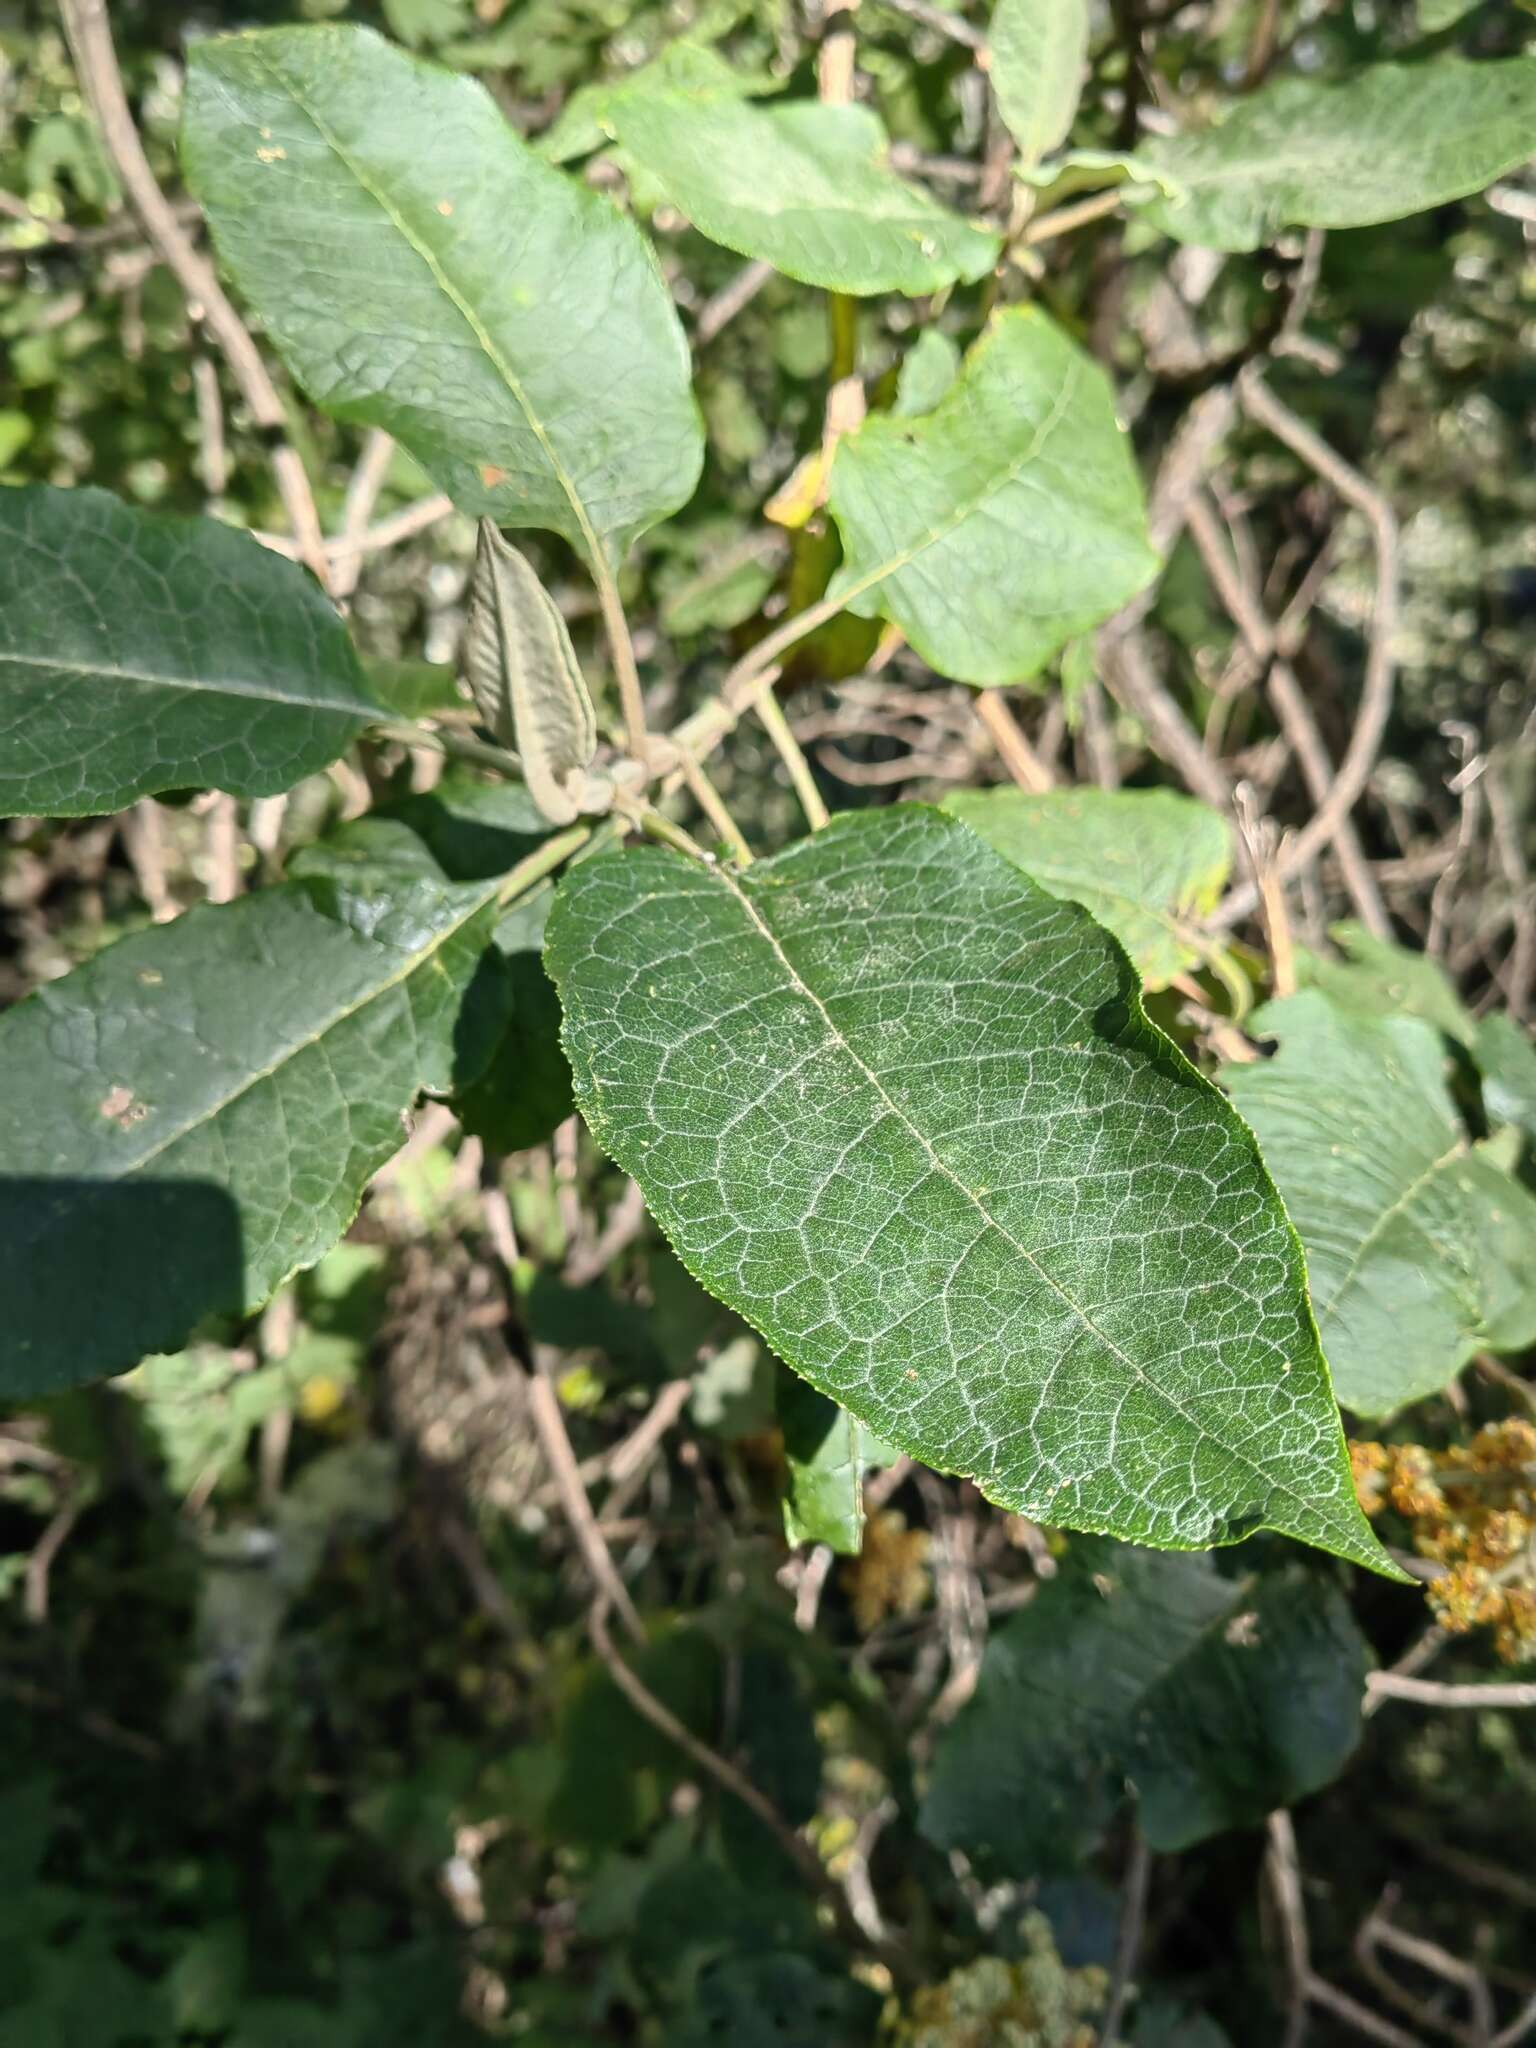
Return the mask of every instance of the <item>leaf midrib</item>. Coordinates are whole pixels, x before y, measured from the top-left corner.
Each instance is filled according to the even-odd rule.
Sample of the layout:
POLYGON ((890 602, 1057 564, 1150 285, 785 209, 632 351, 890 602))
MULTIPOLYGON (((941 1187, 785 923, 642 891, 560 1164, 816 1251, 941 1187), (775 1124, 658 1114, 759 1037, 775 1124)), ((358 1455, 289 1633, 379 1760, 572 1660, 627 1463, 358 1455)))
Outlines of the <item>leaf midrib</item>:
MULTIPOLYGON (((929 1161, 932 1169, 964 1196, 990 1228, 1031 1267, 1082 1325, 1148 1392, 1171 1408, 1201 1441, 1213 1442, 1262 1480, 1264 1485, 1305 1507, 1309 1504, 1293 1489, 1253 1460, 1239 1444, 1229 1444, 1212 1433, 1103 1331, 1073 1295, 1043 1267, 1035 1255, 994 1216, 983 1201, 938 1155, 929 1139, 888 1092, 883 1083, 841 1031, 823 1001, 798 972, 779 939, 735 877, 723 867, 715 870, 770 948, 789 979, 822 1018, 830 1040, 859 1069, 897 1123, 908 1132, 929 1161)), ((1074 1482, 1062 1481, 1060 1491, 1074 1482)))
POLYGON ((237 680, 208 681, 202 678, 168 675, 89 660, 74 660, 33 655, 0 648, 0 670, 12 665, 37 668, 65 677, 84 676, 126 683, 130 685, 196 694, 221 695, 299 709, 320 711, 356 719, 363 724, 385 715, 383 707, 364 700, 345 702, 310 695, 292 696, 278 690, 237 680))
POLYGON ((573 512, 595 571, 601 572, 606 562, 605 552, 585 506, 525 388, 470 301, 455 286, 429 243, 422 240, 411 228, 385 190, 372 181, 314 106, 253 40, 252 49, 259 64, 311 124, 319 138, 392 223, 401 237, 428 269, 436 283, 469 328, 483 355, 504 383, 543 452, 573 512))
MULTIPOLYGON (((1069 359, 1069 371, 1051 408, 1024 451, 1011 464, 972 497, 958 503, 949 516, 877 568, 857 578, 837 594, 841 604, 846 607, 885 580, 901 572, 930 547, 947 537, 989 503, 999 492, 1017 482, 1027 468, 1035 462, 1075 397, 1086 367, 1074 357, 1069 359)), ((857 454, 857 435, 845 444, 851 457, 857 454)))
POLYGON ((1407 1214, 1412 1204, 1428 1185, 1447 1167, 1469 1154, 1470 1146, 1465 1137, 1459 1137, 1449 1148, 1422 1170, 1402 1193, 1383 1209, 1362 1238, 1348 1266, 1333 1290, 1326 1304, 1320 1304, 1317 1311, 1319 1323, 1334 1317, 1343 1296, 1357 1281, 1369 1252, 1395 1220, 1407 1214))

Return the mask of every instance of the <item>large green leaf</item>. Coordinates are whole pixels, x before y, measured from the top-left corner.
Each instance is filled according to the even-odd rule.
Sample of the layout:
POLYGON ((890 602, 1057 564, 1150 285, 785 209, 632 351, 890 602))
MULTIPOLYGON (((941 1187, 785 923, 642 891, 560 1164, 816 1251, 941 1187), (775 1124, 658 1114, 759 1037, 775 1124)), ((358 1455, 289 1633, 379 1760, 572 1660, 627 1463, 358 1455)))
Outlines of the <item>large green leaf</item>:
POLYGON ((691 496, 703 452, 684 339, 651 250, 611 203, 543 162, 514 132, 481 85, 406 56, 362 27, 328 25, 254 32, 200 42, 191 51, 183 142, 188 179, 208 212, 220 256, 300 382, 331 413, 394 433, 465 510, 507 527, 549 527, 601 562, 691 496))
POLYGON ((887 139, 878 117, 866 107, 805 101, 757 107, 738 97, 674 86, 620 94, 607 110, 606 125, 622 147, 701 233, 735 251, 766 262, 802 282, 847 294, 927 293, 989 272, 1001 251, 997 235, 975 227, 896 174, 886 161, 887 139))
POLYGON ((1178 240, 1236 252, 1258 248, 1286 226, 1344 228, 1394 220, 1479 191, 1536 152, 1536 56, 1474 63, 1447 54, 1418 64, 1377 64, 1338 84, 1290 76, 1237 103, 1221 121, 1191 135, 1149 139, 1138 149, 1139 160, 1180 187, 1179 198, 1146 194, 1142 214, 1178 240))
POLYGON ((179 1349, 195 1321, 212 1311, 256 1308, 288 1274, 317 1260, 352 1220, 367 1179, 404 1141, 403 1117, 421 1090, 448 1092, 485 1066, 505 1015, 503 985, 485 959, 496 917, 496 882, 455 885, 356 861, 129 937, 0 1017, 0 1289, 7 1306, 0 1397, 44 1392, 130 1367, 146 1352, 179 1349))
POLYGON ((1071 639, 1108 617, 1149 582, 1159 565, 1148 541, 1140 482, 1103 373, 1058 327, 1033 307, 998 315, 966 361, 962 375, 932 412, 918 419, 874 415, 838 444, 828 495, 846 557, 832 588, 855 613, 888 618, 941 674, 979 685, 1004 684, 1033 676, 1071 639))
POLYGON ((1280 1040, 1275 1058, 1225 1069, 1223 1079, 1254 1129, 1307 1251, 1313 1301, 1339 1399, 1364 1415, 1382 1415, 1445 1386, 1478 1348, 1513 1349, 1536 1339, 1536 1200, 1508 1172, 1512 1148, 1502 1139, 1474 1145, 1457 1116, 1447 1085, 1445 1051, 1439 1035, 1416 1017, 1376 1019, 1346 1011, 1315 990, 1256 1012, 1251 1029, 1280 1040))
POLYGON ((1130 1790, 1137 1798, 1139 1824, 1152 1849, 1179 1851, 1227 1828, 1259 1825, 1269 1811, 1316 1790, 1338 1775, 1358 1741, 1368 1652, 1340 1592, 1299 1571, 1244 1581, 1222 1577, 1208 1558, 1182 1558, 1092 1541, 1073 1544, 1061 1574, 989 1641, 975 1697, 942 1736, 920 1821, 928 1837, 1018 1877, 1069 1867, 1094 1847, 1130 1790))
POLYGON ((211 520, 148 515, 99 490, 32 487, 0 491, 0 814, 82 815, 115 812, 147 793, 210 785, 240 796, 274 795, 327 765, 385 711, 367 687, 345 630, 332 607, 308 575, 249 538, 211 520))
POLYGON ((1126 955, 1082 910, 1048 895, 956 821, 918 806, 838 819, 812 839, 737 875, 660 849, 635 850, 586 862, 560 885, 545 952, 561 996, 578 1103, 598 1139, 639 1182, 653 1212, 694 1276, 753 1323, 787 1362, 882 1436, 937 1468, 972 1475, 990 1499, 1040 1519, 1182 1548, 1225 1542, 1265 1525, 1389 1570, 1356 1505, 1294 1237, 1246 1127, 1144 1017, 1126 955))
POLYGON ((1053 894, 1080 903, 1121 941, 1150 990, 1166 987, 1175 974, 1208 959, 1216 948, 1201 929, 1201 920, 1213 909, 1230 871, 1231 847, 1227 822, 1212 808, 1172 791, 1107 791, 1076 789, 1032 795, 1015 789, 957 792, 944 806, 1053 894))
POLYGON ((1017 143, 1026 164, 1033 164, 1067 139, 1076 112, 1086 68, 1089 34, 1088 0, 996 0, 989 31, 990 75, 1003 119, 1017 143))

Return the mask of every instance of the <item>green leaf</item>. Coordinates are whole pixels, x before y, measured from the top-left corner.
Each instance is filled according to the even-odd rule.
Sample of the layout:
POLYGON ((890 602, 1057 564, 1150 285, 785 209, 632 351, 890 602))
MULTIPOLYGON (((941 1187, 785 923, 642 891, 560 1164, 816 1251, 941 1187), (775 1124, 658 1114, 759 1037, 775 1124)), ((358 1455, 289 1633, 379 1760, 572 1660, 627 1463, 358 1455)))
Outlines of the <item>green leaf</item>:
POLYGON ((1256 1012, 1249 1028, 1281 1042, 1276 1058, 1225 1069, 1222 1078, 1253 1128, 1307 1250, 1313 1303, 1340 1401, 1364 1415, 1383 1415, 1446 1386, 1478 1348, 1511 1349, 1536 1340, 1536 1200, 1512 1176, 1500 1141, 1473 1144, 1456 1114, 1447 1085, 1444 1045, 1437 1033, 1415 1017, 1373 1019, 1344 1010, 1319 992, 1310 991, 1256 1012))
POLYGON ((1175 792, 1074 789, 1035 795, 1007 788, 953 793, 943 806, 1054 895, 1079 903, 1120 940, 1149 990, 1165 988, 1176 974, 1206 961, 1219 948, 1201 931, 1201 921, 1214 907, 1230 872, 1231 846, 1227 822, 1212 808, 1175 792))
POLYGON ((750 74, 726 62, 713 48, 684 37, 668 45, 656 58, 623 76, 589 82, 580 86, 536 144, 539 153, 552 163, 562 163, 598 150, 613 138, 615 117, 627 101, 664 91, 682 91, 701 98, 745 99, 776 90, 776 81, 767 74, 750 74))
POLYGON ((978 229, 897 175, 886 161, 887 139, 879 118, 866 108, 805 101, 758 107, 719 93, 673 87, 621 94, 609 106, 605 121, 616 140, 703 235, 743 255, 768 262, 791 278, 832 291, 858 295, 898 292, 916 296, 985 275, 996 263, 1002 243, 993 232, 978 229))
POLYGON ((1383 1018, 1398 1015, 1419 1017, 1453 1041, 1471 1047, 1477 1028, 1441 964, 1431 957, 1379 938, 1357 923, 1346 921, 1331 927, 1329 935, 1346 956, 1341 961, 1299 950, 1296 958, 1300 985, 1320 990, 1337 1007, 1364 1018, 1383 1018))
POLYGON ((1522 1130, 1528 1138, 1536 1139, 1536 1047, 1529 1033, 1507 1015, 1492 1014, 1477 1024, 1473 1052, 1483 1077, 1483 1101, 1491 1121, 1522 1130))
MULTIPOLYGON (((496 924, 492 946, 503 967, 505 1027, 485 1069, 452 1097, 462 1127, 498 1153, 513 1153, 547 1140, 572 1110, 571 1074, 559 1041, 560 1008, 540 952, 552 890, 547 884, 522 897, 496 924)), ((477 882, 502 876, 546 841, 550 829, 526 789, 515 783, 483 783, 452 769, 433 790, 348 825, 290 863, 290 872, 304 873, 319 857, 330 874, 340 859, 394 866, 403 880, 415 875, 456 882, 477 882)))
POLYGON ((937 1845, 983 1856, 987 1867, 1022 1877, 1070 1867, 1094 1848, 1129 1792, 1136 1796, 1140 1829, 1154 1851, 1180 1851, 1228 1828, 1258 1826, 1270 1810, 1317 1790, 1338 1775, 1358 1742, 1368 1651, 1340 1592, 1301 1571, 1243 1581, 1222 1577, 1209 1558, 1179 1558, 1092 1541, 1072 1545, 1061 1573, 988 1642, 976 1694, 940 1740, 919 1825, 937 1845))
POLYGON ((519 748, 526 788, 543 817, 558 825, 575 820, 597 743, 595 711, 563 618, 529 563, 487 519, 481 519, 462 655, 465 676, 485 724, 502 744, 519 748))
POLYGON ((275 794, 330 763, 384 711, 366 685, 343 624, 309 576, 248 537, 213 521, 146 514, 97 489, 60 490, 35 486, 0 491, 0 813, 73 816, 117 812, 141 796, 175 788, 212 786, 242 797, 275 794))
POLYGON ((1231 251, 1256 250, 1286 226, 1345 228, 1395 220, 1480 191, 1536 151, 1536 56, 1475 63, 1446 54, 1421 63, 1374 65, 1339 83, 1289 76, 1236 103, 1222 120, 1194 134, 1144 141, 1138 158, 1183 188, 1177 201, 1154 195, 1143 204, 1143 216, 1180 241, 1231 251))
POLYGON ((978 685, 1002 685, 1034 676, 1071 639, 1110 616, 1149 582, 1159 566, 1148 540, 1140 481, 1104 375, 1060 329, 1033 307, 999 314, 968 357, 960 379, 932 413, 918 420, 871 416, 857 433, 839 440, 828 499, 846 556, 832 588, 855 613, 896 623, 922 657, 944 675, 978 685))
POLYGON ((1067 139, 1075 116, 1087 64, 1089 21, 1087 0, 996 0, 989 33, 990 73, 1002 118, 1017 143, 1026 164, 1033 164, 1067 139))
POLYGON ((895 399, 891 409, 893 416, 905 418, 918 417, 933 412, 960 375, 961 357, 957 344, 946 334, 934 327, 926 327, 901 361, 895 399))
POLYGON ((864 1522, 863 1479, 868 1469, 891 1461, 896 1454, 850 1414, 796 1375, 780 1372, 776 1407, 784 1442, 786 1473, 783 1504, 786 1540, 791 1544, 824 1543, 840 1554, 857 1555, 861 1548, 864 1522))
POLYGON ((754 1324, 788 1364, 892 1443, 939 1469, 971 1475, 991 1500, 1041 1520, 1185 1548, 1225 1542, 1264 1525, 1389 1570, 1355 1503, 1340 1430, 1305 1293, 1300 1251, 1245 1126, 1145 1018, 1125 954, 1082 910, 1050 897, 956 821, 918 806, 839 818, 812 839, 737 875, 655 848, 585 862, 562 881, 546 939, 581 1110, 599 1141, 640 1184, 653 1213, 695 1277, 754 1324))
POLYGON ((487 1062, 505 1014, 503 990, 485 955, 496 918, 496 881, 454 886, 359 861, 222 906, 206 906, 121 941, 0 1017, 0 1279, 8 1320, 0 1398, 45 1392, 130 1368, 147 1352, 177 1350, 204 1314, 256 1309, 291 1272, 316 1262, 352 1220, 367 1180, 404 1142, 404 1116, 422 1089, 445 1093, 474 1078, 487 1062))
POLYGON ((389 430, 466 512, 512 528, 545 527, 564 535, 596 564, 615 562, 633 538, 691 497, 703 452, 684 339, 651 249, 609 201, 558 173, 518 138, 482 86, 409 57, 364 28, 328 25, 245 33, 196 43, 191 49, 182 147, 189 182, 208 213, 220 257, 301 385, 335 417, 389 430))

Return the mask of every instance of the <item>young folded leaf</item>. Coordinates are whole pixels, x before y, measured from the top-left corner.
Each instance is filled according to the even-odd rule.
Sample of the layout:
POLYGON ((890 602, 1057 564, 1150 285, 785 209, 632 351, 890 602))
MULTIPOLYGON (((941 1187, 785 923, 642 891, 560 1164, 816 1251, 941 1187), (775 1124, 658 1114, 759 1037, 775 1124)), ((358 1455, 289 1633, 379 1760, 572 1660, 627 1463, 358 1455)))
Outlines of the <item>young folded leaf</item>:
POLYGON ((63 490, 41 485, 0 491, 0 815, 80 816, 115 812, 147 794, 207 785, 245 798, 275 794, 325 767, 386 712, 367 683, 336 609, 305 571, 215 520, 147 513, 95 488, 63 490))
POLYGON ((481 519, 463 654, 464 674, 484 720, 503 744, 517 747, 527 788, 544 817, 558 825, 575 820, 597 740, 594 709, 562 616, 526 559, 504 538, 490 519, 481 519))
POLYGON ((1262 1525, 1392 1573, 1358 1506, 1305 1286, 1301 1251, 1249 1132, 1225 1100, 1145 1018, 1127 956, 1084 911, 1049 895, 957 821, 917 806, 837 818, 812 838, 737 875, 657 848, 597 857, 565 875, 549 922, 545 955, 560 992, 578 1103, 597 1138, 635 1179, 685 1264, 812 1383, 893 1444, 939 1469, 969 1474, 993 1501, 1034 1518, 1179 1549, 1231 1542, 1262 1525))
POLYGON ((1427 62, 1373 65, 1340 83, 1289 75, 1236 104, 1224 119, 1192 134, 1151 138, 1138 151, 1139 160, 1180 187, 1178 198, 1146 194, 1143 216, 1180 241, 1237 253, 1259 248, 1285 226, 1345 228, 1395 220, 1474 193, 1524 162, 1536 149, 1536 56, 1473 63, 1448 55, 1427 62))

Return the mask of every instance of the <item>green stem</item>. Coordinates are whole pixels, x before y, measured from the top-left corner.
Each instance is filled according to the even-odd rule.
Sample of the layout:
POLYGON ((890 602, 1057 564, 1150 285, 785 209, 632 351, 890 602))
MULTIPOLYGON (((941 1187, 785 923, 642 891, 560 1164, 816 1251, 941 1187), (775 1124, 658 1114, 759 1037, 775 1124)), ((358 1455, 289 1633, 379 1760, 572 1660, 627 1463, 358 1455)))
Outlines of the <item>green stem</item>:
POLYGON ((521 778, 521 761, 515 752, 473 738, 434 727, 394 722, 381 722, 370 729, 373 736, 397 741, 408 746, 424 746, 440 752, 449 757, 496 769, 505 775, 521 778))
POLYGON ((579 823, 553 836, 510 870, 503 878, 497 893, 498 906, 504 910, 561 864, 569 854, 574 853, 592 839, 594 827, 579 823))

